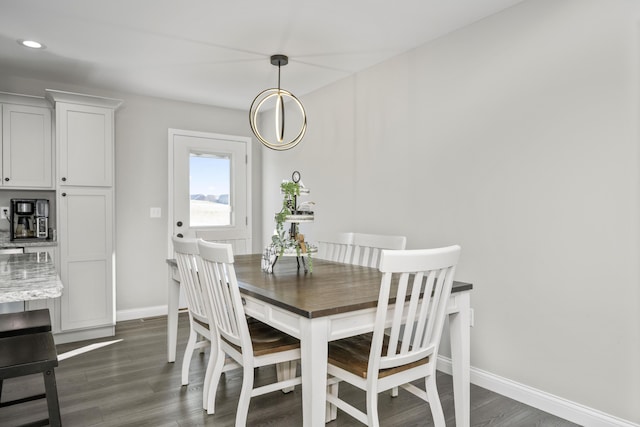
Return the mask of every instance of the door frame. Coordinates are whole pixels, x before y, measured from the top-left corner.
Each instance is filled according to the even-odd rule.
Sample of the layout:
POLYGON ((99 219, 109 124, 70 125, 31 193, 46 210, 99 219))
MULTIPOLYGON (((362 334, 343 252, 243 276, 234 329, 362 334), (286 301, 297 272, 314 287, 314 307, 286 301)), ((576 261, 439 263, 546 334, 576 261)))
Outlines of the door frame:
POLYGON ((179 135, 202 138, 217 139, 233 142, 234 141, 246 143, 246 153, 247 157, 246 161, 247 175, 246 204, 248 222, 247 223, 247 230, 249 238, 249 247, 251 247, 253 240, 253 236, 252 225, 253 221, 252 214, 252 173, 251 138, 235 135, 230 135, 199 131, 186 130, 169 128, 168 131, 168 193, 167 216, 167 252, 168 258, 174 258, 174 253, 171 240, 173 234, 174 212, 174 142, 174 136, 179 135))

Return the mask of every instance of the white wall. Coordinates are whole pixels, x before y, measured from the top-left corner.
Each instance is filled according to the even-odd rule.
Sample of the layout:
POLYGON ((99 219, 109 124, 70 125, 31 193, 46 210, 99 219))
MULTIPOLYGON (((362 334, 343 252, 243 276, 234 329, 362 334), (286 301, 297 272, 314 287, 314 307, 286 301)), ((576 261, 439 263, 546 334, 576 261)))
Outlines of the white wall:
MULTIPOLYGON (((211 132, 232 135, 247 136, 251 135, 246 112, 137 96, 127 95, 124 106, 116 114, 116 175, 117 231, 117 307, 119 311, 166 305, 167 268, 165 262, 167 251, 167 186, 168 181, 167 156, 168 128, 211 132), (149 208, 153 206, 161 207, 163 214, 160 220, 149 218, 149 208), (140 242, 145 242, 143 249, 148 253, 139 260, 140 242)), ((254 236, 260 236, 261 207, 259 203, 260 149, 254 144, 252 154, 254 186, 258 201, 254 203, 254 236)))
MULTIPOLYGON (((283 179, 291 180, 292 171, 297 170, 301 172, 301 180, 310 190, 309 196, 304 196, 303 200, 316 202, 315 223, 299 225, 301 232, 309 236, 307 240, 312 241, 314 237, 325 232, 348 230, 352 229, 354 224, 353 207, 354 181, 350 178, 355 175, 355 147, 353 143, 355 135, 353 105, 354 88, 352 79, 346 79, 323 90, 319 95, 320 103, 308 102, 315 98, 314 94, 304 103, 307 114, 310 119, 306 137, 295 147, 287 151, 275 151, 262 147, 263 169, 262 185, 264 213, 262 217, 263 247, 269 242, 275 227, 274 215, 282 208, 282 197, 280 193, 280 184, 283 179)), ((269 123, 272 117, 265 117, 269 123)))
MULTIPOLYGON (((0 90, 44 97, 44 89, 49 88, 123 99, 123 105, 116 113, 116 158, 115 162, 116 174, 116 308, 119 318, 127 318, 166 312, 167 296, 167 243, 168 129, 173 128, 245 136, 251 135, 246 112, 101 90, 26 79, 14 76, 4 76, 0 74, 0 90), (149 207, 162 207, 162 217, 156 220, 149 217, 149 207)), ((261 220, 262 210, 260 199, 261 154, 257 142, 253 147, 253 190, 254 194, 253 211, 254 251, 260 252, 261 220)))
POLYGON ((638 79, 640 3, 629 0, 531 0, 303 98, 309 117, 309 131, 302 143, 288 153, 264 153, 264 231, 267 236, 272 212, 278 207, 277 183, 298 168, 316 203, 316 221, 306 234, 345 230, 406 234, 409 248, 430 247, 459 243, 464 248, 457 279, 472 282, 476 324, 472 332, 472 366, 629 421, 640 422, 640 378, 639 207, 638 79))

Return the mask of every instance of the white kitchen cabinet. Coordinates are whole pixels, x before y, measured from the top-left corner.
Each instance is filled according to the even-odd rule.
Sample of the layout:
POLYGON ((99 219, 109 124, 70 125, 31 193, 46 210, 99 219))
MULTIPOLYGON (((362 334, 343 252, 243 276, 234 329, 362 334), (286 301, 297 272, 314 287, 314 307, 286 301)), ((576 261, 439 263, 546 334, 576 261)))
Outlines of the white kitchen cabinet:
POLYGON ((119 100, 51 90, 47 90, 46 97, 55 104, 56 142, 58 163, 56 168, 58 254, 61 278, 64 288, 60 303, 60 321, 61 333, 56 336, 56 343, 110 336, 115 334, 114 205, 114 111, 121 104, 119 100))
MULTIPOLYGON (((34 310, 48 308, 50 313, 52 326, 52 331, 56 333, 60 332, 60 322, 59 318, 60 308, 60 298, 47 298, 49 299, 25 301, 25 310, 34 310)), ((27 246, 23 249, 25 253, 41 253, 45 252, 48 253, 52 260, 57 266, 56 257, 56 246, 27 246)))
POLYGON ((62 189, 58 199, 59 214, 58 223, 61 267, 60 272, 64 288, 61 303, 60 321, 62 331, 90 328, 103 328, 104 335, 113 335, 115 322, 113 231, 113 191, 109 189, 80 187, 62 189))
POLYGON ((2 111, 2 119, 0 123, 2 139, 1 188, 48 189, 53 189, 52 167, 53 162, 51 109, 43 98, 24 96, 4 93, 0 93, 0 107, 2 111))
POLYGON ((59 173, 60 185, 81 186, 96 186, 111 187, 113 183, 113 109, 89 106, 80 106, 76 104, 58 103, 56 107, 56 115, 60 116, 58 132, 59 150, 59 173))
POLYGON ((114 112, 123 101, 115 99, 78 94, 60 91, 48 90, 46 96, 55 103, 56 127, 58 154, 57 185, 65 186, 113 187, 114 162, 114 112))

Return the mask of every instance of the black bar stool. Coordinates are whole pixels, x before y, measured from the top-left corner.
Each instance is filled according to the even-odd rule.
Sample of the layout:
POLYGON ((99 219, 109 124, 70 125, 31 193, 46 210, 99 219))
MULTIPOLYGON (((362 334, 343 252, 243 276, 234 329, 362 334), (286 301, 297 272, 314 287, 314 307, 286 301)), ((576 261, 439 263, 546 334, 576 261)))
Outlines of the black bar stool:
POLYGON ((28 424, 30 426, 50 425, 55 426, 61 425, 58 399, 54 368, 58 365, 56 350, 51 332, 51 322, 48 308, 14 313, 0 314, 0 408, 31 401, 46 398, 49 412, 49 418, 28 424), (3 380, 42 372, 45 386, 45 393, 1 403, 3 380))
POLYGON ((24 425, 33 426, 43 426, 48 424, 54 427, 61 427, 61 421, 56 382, 54 368, 58 366, 57 355, 52 332, 40 332, 0 338, 0 408, 46 398, 48 409, 48 418, 24 425), (43 373, 45 393, 5 402, 1 402, 2 383, 6 379, 41 373, 43 373))
POLYGON ((12 313, 0 314, 0 338, 43 332, 51 332, 51 322, 48 308, 35 310, 12 313))

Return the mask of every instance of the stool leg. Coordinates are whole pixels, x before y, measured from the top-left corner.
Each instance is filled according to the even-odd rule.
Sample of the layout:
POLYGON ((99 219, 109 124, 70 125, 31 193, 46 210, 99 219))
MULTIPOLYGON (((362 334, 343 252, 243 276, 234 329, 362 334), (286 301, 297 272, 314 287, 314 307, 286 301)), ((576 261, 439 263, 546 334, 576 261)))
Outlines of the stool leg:
POLYGON ((49 416, 49 422, 51 427, 61 427, 61 420, 55 375, 54 368, 43 372, 49 416))

